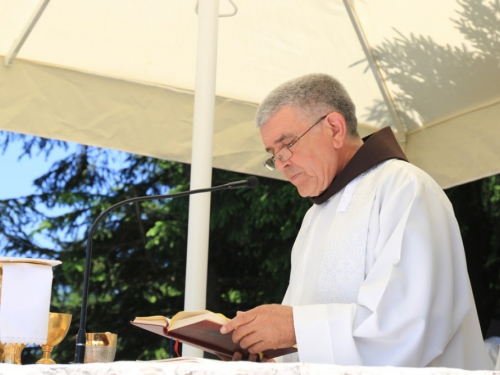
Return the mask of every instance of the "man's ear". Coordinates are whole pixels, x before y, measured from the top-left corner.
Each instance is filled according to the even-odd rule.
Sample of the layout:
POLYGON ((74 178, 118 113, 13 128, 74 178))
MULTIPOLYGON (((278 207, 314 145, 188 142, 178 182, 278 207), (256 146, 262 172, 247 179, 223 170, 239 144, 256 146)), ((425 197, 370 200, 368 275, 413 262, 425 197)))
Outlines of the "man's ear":
POLYGON ((344 117, 340 113, 336 112, 332 112, 326 117, 325 121, 325 125, 328 133, 331 138, 333 145, 336 149, 340 149, 344 145, 347 134, 347 130, 346 123, 344 117))

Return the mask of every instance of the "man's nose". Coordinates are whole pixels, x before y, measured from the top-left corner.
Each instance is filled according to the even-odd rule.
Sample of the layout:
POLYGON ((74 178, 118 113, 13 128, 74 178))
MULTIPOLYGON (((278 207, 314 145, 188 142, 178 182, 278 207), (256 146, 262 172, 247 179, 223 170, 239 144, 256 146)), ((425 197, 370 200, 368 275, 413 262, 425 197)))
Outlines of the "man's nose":
MULTIPOLYGON (((291 164, 291 158, 285 161, 279 160, 281 159, 276 158, 275 161, 275 166, 280 172, 284 174, 284 170, 291 164)), ((286 178, 286 175, 285 176, 286 178)))

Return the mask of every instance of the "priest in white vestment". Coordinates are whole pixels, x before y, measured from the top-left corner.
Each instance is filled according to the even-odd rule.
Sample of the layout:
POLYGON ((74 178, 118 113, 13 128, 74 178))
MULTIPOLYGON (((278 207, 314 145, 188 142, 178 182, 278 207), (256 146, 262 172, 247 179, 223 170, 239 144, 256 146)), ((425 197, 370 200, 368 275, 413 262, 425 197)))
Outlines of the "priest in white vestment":
POLYGON ((266 150, 273 156, 264 163, 270 170, 278 169, 297 189, 301 196, 311 198, 313 205, 305 216, 292 251, 292 267, 288 289, 281 305, 263 305, 246 312, 239 312, 235 318, 221 329, 222 334, 232 332, 233 340, 252 353, 297 345, 298 353, 286 356, 282 360, 346 365, 421 367, 448 367, 472 370, 488 370, 493 368, 487 357, 468 276, 461 236, 451 204, 442 190, 430 176, 407 161, 389 127, 362 140, 358 135, 354 104, 341 84, 332 77, 321 74, 311 74, 285 83, 269 94, 258 108, 256 119, 266 150))

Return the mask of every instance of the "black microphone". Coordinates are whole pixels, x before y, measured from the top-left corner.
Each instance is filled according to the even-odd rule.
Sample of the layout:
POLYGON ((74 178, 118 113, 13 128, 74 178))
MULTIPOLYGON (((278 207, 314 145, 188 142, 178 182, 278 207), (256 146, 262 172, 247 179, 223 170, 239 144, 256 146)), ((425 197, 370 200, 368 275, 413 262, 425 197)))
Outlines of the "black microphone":
POLYGON ((199 193, 242 188, 248 187, 253 188, 258 185, 258 178, 251 176, 245 180, 233 182, 218 186, 207 188, 187 191, 178 193, 152 196, 135 197, 116 203, 101 213, 94 222, 89 230, 87 239, 86 256, 83 291, 82 296, 82 302, 80 320, 80 325, 76 342, 75 359, 75 363, 84 363, 86 339, 86 319, 89 281, 91 266, 92 240, 93 235, 100 220, 113 210, 126 204, 134 202, 155 200, 159 199, 181 197, 199 193))
POLYGON ((256 187, 258 184, 258 179, 254 176, 250 176, 245 180, 228 183, 220 186, 226 189, 234 189, 247 187, 252 188, 256 187))

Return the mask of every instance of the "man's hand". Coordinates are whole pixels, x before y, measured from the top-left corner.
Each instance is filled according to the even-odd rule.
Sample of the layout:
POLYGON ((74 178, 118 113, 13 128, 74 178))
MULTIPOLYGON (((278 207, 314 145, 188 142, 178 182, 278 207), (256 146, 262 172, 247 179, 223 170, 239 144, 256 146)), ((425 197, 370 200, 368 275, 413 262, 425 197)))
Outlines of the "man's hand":
POLYGON ((237 316, 221 328, 221 333, 224 334, 234 331, 232 335, 233 342, 239 343, 242 348, 248 349, 250 353, 255 354, 262 352, 268 349, 286 348, 295 345, 296 341, 293 320, 293 312, 292 307, 273 304, 274 305, 262 305, 246 312, 237 312, 237 316))

